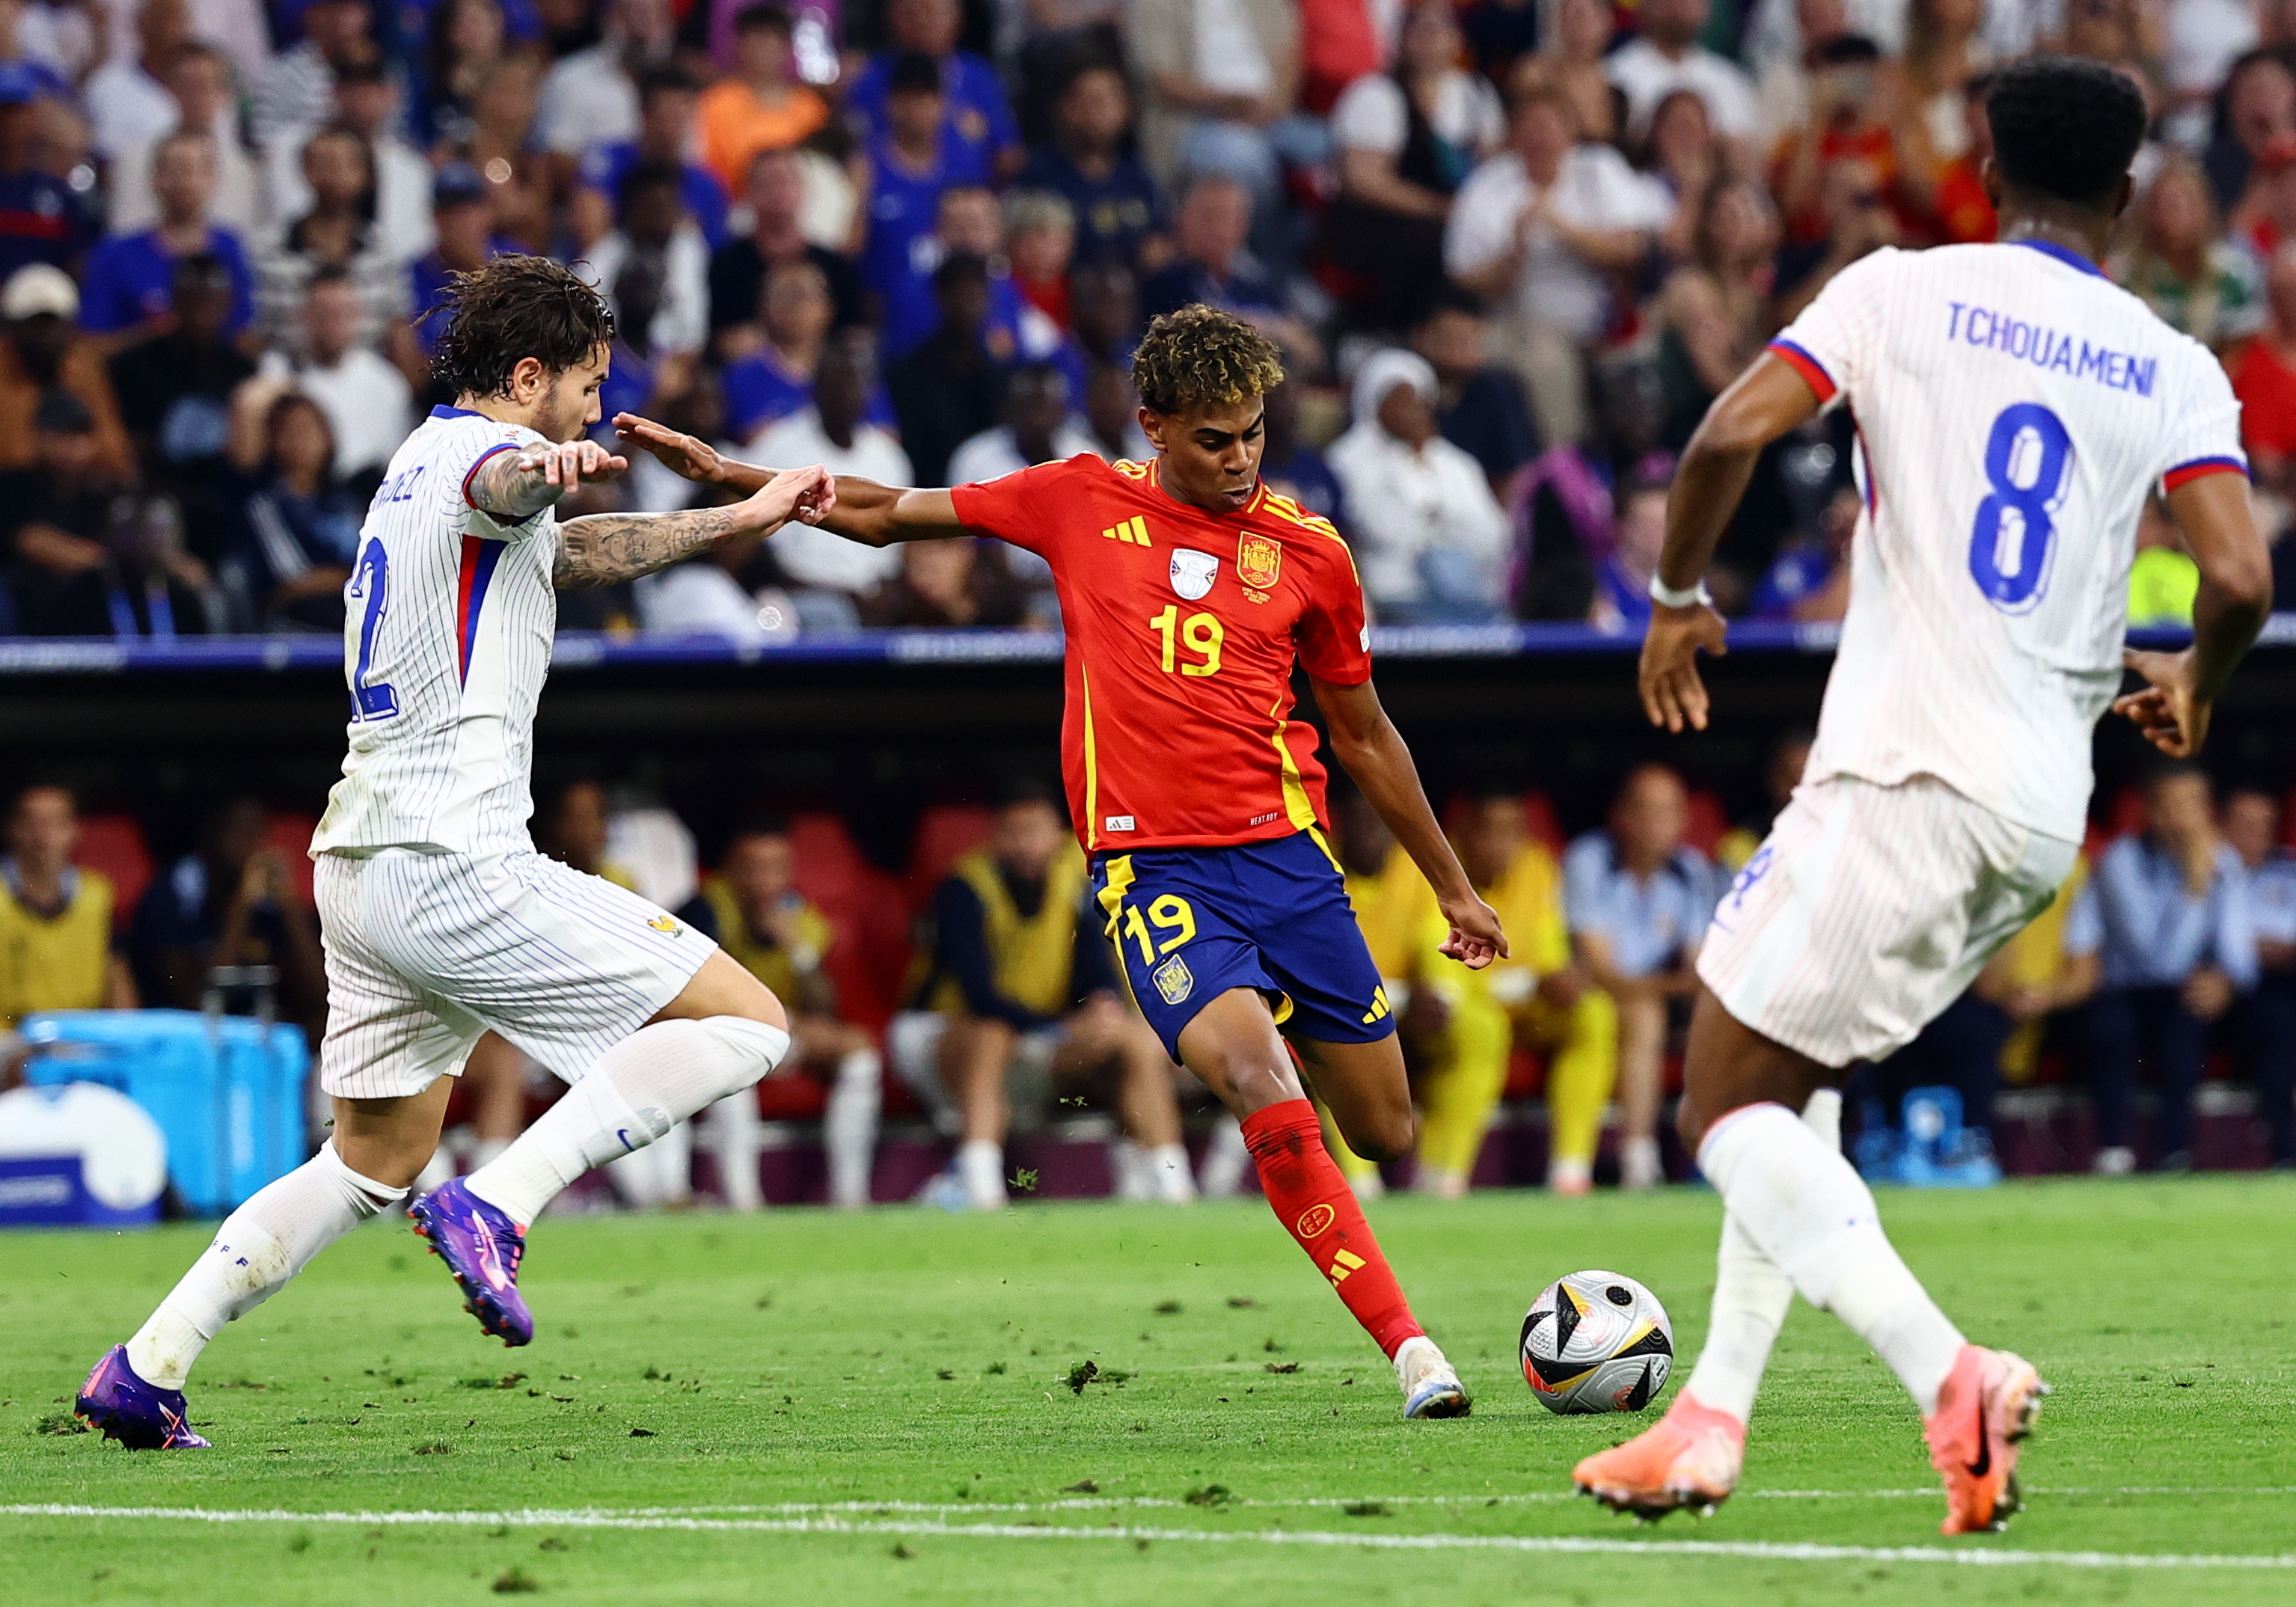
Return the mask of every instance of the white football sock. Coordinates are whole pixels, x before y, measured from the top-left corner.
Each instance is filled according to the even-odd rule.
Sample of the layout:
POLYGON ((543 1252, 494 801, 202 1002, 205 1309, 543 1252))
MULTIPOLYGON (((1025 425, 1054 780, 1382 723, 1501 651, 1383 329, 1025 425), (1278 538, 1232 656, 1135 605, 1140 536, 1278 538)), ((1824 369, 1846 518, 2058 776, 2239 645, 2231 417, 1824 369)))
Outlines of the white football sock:
POLYGON ((1243 1177, 1252 1162, 1238 1121, 1233 1114, 1223 1112, 1214 1126, 1204 1158, 1199 1179, 1200 1191, 1204 1197, 1214 1199, 1234 1198, 1240 1191, 1243 1177))
POLYGON ((1185 1146, 1177 1142, 1156 1146, 1145 1151, 1144 1160, 1151 1191, 1150 1197, 1161 1203, 1185 1204, 1193 1202, 1198 1193, 1185 1146))
POLYGON ((1710 1129, 1699 1151, 1698 1163, 1753 1245, 1785 1273, 1803 1297, 1836 1315, 1875 1349, 1912 1394, 1924 1416, 1934 1414, 1938 1392, 1964 1341, 1906 1267, 1881 1227, 1872 1193, 1846 1159, 1784 1105, 1762 1103, 1731 1112, 1710 1129))
POLYGON ((993 1210, 1004 1209, 1010 1202, 1004 1178, 1004 1154, 1001 1145, 994 1141, 974 1140, 961 1144, 956 1154, 957 1170, 970 1206, 977 1209, 993 1210))
POLYGON ((858 1209, 871 1203, 871 1187, 882 1098, 882 1059, 877 1049, 864 1048, 852 1051, 838 1061, 837 1078, 824 1112, 824 1141, 828 1154, 831 1202, 842 1209, 858 1209))
MULTIPOLYGON (((1754 1245, 1734 1215, 1725 1215, 1708 1335, 1685 1390, 1704 1406, 1747 1423, 1771 1349, 1790 1308, 1794 1291, 1792 1280, 1754 1245)), ((1820 1088, 1804 1109, 1801 1119, 1831 1148, 1839 1151, 1840 1093, 1820 1088)))
POLYGON ((727 1209, 743 1213, 760 1211, 765 1206, 759 1173, 763 1126, 754 1093, 744 1089, 708 1107, 709 1142, 716 1160, 720 1190, 727 1209))
POLYGON ((1654 1137, 1628 1137, 1623 1141, 1620 1152, 1620 1186, 1631 1190, 1649 1189, 1665 1182, 1659 1144, 1654 1137))
POLYGON ((127 1345, 128 1363, 139 1377, 157 1387, 179 1390, 200 1353, 223 1325, 253 1309, 304 1268, 326 1245, 405 1198, 406 1192, 363 1177, 340 1161, 331 1139, 312 1160, 267 1185, 226 1218, 209 1246, 127 1345))
POLYGON ((1121 1201, 1136 1202, 1148 1201, 1152 1196, 1152 1185, 1147 1169, 1146 1154, 1137 1144, 1128 1136, 1119 1136, 1110 1144, 1108 1152, 1111 1176, 1113 1197, 1121 1201))
POLYGON ((701 1110, 754 1085, 787 1054, 791 1039, 786 1030, 737 1016, 717 1017, 660 1021, 640 1029, 608 1052, 496 1160, 467 1178, 470 1190, 522 1225, 530 1225, 552 1199, 590 1168, 651 1144, 701 1110))

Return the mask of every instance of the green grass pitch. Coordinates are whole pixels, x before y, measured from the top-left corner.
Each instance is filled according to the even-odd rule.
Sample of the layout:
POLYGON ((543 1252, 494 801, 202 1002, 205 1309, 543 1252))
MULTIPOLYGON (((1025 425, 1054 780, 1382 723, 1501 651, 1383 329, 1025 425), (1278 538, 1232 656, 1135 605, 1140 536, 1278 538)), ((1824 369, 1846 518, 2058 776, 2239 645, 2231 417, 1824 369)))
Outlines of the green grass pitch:
POLYGON ((1798 1307, 1783 1338, 1754 1426, 1746 1486, 1718 1516, 1640 1529, 1564 1495, 1572 1462, 1643 1420, 1550 1417, 1524 1389, 1513 1356, 1521 1315, 1538 1286, 1563 1270, 1607 1266, 1642 1278, 1669 1305, 1682 1353, 1694 1356, 1710 1291, 1718 1206, 1704 1191, 1567 1203, 1514 1193, 1376 1206, 1374 1218, 1420 1313, 1480 1396, 1471 1420, 1406 1424, 1390 1372, 1258 1202, 1197 1207, 1029 1206, 983 1219, 914 1210, 549 1220, 534 1234, 525 1279, 540 1332, 517 1352, 480 1338, 438 1266, 396 1219, 357 1233, 209 1349, 191 1397, 213 1452, 131 1455, 66 1427, 70 1393, 100 1350, 131 1330, 206 1238, 195 1226, 137 1234, 17 1234, 0 1246, 0 1603, 457 1603, 521 1595, 579 1603, 1355 1603, 2160 1601, 2296 1603, 2296 1291, 2289 1276, 2296 1178, 2218 1178, 1886 1196, 1884 1216, 1911 1263, 1972 1336, 2023 1350, 2057 1386, 2024 1464, 2030 1506, 2005 1535, 1946 1541, 1914 1411, 1884 1370, 1829 1316, 1798 1307))

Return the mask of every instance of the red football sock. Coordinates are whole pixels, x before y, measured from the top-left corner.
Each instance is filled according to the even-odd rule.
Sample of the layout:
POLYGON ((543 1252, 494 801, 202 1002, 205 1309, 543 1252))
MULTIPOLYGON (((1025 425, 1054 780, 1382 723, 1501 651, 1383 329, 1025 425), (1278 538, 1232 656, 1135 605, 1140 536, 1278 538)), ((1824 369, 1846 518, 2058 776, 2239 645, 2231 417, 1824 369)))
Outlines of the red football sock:
POLYGON ((1349 1311, 1390 1359, 1406 1340, 1423 1334, 1345 1178, 1328 1154, 1314 1105, 1300 1098, 1267 1107, 1242 1119, 1241 1128, 1272 1209, 1315 1265, 1331 1282, 1349 1311))

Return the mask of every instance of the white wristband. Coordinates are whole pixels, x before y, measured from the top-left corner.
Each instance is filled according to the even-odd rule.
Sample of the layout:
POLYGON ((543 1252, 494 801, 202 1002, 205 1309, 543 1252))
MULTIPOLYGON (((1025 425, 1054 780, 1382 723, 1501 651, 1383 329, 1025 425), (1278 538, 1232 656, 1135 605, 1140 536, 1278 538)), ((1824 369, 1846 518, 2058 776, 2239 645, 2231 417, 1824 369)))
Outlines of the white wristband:
POLYGON ((1702 577, 1693 589, 1678 589, 1669 586, 1654 571, 1648 586, 1648 595, 1654 602, 1664 606, 1679 609, 1697 605, 1712 606, 1712 597, 1702 577))

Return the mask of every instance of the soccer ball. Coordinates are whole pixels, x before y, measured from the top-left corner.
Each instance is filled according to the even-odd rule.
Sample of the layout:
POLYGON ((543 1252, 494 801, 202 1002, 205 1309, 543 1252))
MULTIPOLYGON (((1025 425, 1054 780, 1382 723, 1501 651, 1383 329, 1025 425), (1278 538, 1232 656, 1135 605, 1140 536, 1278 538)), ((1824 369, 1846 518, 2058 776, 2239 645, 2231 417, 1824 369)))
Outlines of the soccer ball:
POLYGON ((1660 1302, 1638 1282, 1607 1270, 1587 1270, 1568 1275, 1539 1292, 1521 1328, 1520 1356, 1525 1379, 1541 1403, 1558 1414, 1639 1412, 1660 1391, 1670 1372, 1674 1355, 1671 1324, 1660 1302))

